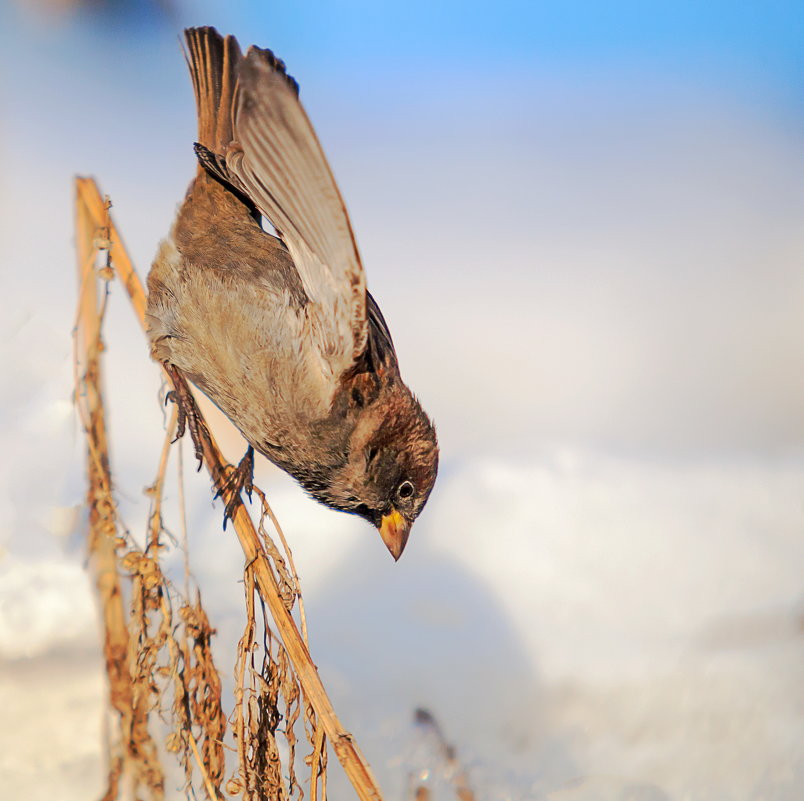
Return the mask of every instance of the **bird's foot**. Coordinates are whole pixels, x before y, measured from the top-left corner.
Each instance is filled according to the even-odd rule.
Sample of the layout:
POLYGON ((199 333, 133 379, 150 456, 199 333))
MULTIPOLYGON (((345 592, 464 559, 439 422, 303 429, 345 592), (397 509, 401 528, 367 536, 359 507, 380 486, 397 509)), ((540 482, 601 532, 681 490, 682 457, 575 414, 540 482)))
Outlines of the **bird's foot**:
POLYGON ((250 444, 246 453, 236 468, 232 468, 215 496, 216 499, 222 495, 226 498, 226 504, 224 512, 223 528, 226 529, 227 521, 233 518, 242 491, 246 491, 250 503, 252 498, 254 462, 254 449, 250 444))
POLYGON ((180 370, 176 366, 166 362, 164 366, 175 388, 167 393, 165 402, 171 401, 176 403, 178 415, 176 435, 173 442, 178 441, 188 429, 193 442, 195 455, 199 462, 198 469, 200 470, 203 463, 203 438, 206 434, 206 428, 195 400, 185 379, 180 370))

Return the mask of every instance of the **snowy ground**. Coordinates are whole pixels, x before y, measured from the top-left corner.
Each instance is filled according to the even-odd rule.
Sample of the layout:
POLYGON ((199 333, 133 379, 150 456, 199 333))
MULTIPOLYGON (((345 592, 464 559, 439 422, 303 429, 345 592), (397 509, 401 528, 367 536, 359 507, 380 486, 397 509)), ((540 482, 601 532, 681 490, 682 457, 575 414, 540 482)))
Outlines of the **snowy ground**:
MULTIPOLYGON (((564 452, 524 463, 480 462, 447 468, 442 485, 401 563, 394 565, 367 529, 318 508, 283 480, 273 486, 274 507, 288 529, 305 586, 314 655, 336 704, 392 798, 401 798, 408 773, 417 766, 412 711, 418 705, 431 709, 461 753, 483 798, 796 799, 804 781, 802 741, 804 630, 801 579, 804 554, 803 464, 655 464, 564 452)), ((0 681, 0 702, 7 722, 0 735, 0 767, 13 797, 80 799, 99 788, 102 681, 91 596, 78 553, 60 553, 47 560, 7 557, 0 568, 0 647, 5 658, 0 681)), ((193 541, 193 567, 219 631, 218 660, 226 673, 240 629, 240 554, 211 518, 193 541)))

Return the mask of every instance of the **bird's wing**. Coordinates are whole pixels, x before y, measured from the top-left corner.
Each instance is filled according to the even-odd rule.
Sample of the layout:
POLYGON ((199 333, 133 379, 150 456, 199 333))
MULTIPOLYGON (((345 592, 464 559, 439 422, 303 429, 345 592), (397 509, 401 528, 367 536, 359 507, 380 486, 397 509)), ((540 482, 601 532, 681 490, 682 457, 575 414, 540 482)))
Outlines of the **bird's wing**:
POLYGON ((284 72, 284 66, 270 51, 252 47, 240 64, 233 110, 233 142, 226 151, 226 169, 274 226, 290 251, 310 301, 311 330, 321 353, 324 365, 337 378, 365 350, 368 333, 365 277, 346 209, 327 161, 309 120, 298 98, 298 85, 284 72))

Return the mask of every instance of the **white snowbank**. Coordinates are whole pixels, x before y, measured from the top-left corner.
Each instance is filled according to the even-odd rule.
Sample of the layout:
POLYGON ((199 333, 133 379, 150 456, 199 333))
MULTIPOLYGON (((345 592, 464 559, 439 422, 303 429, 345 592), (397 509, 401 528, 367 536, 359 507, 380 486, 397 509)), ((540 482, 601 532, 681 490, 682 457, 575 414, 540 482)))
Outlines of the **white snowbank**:
MULTIPOLYGON (((448 467, 401 563, 394 565, 375 536, 358 521, 323 510, 283 480, 273 485, 274 506, 290 538, 305 586, 313 652, 338 709, 363 746, 391 797, 401 797, 408 773, 422 764, 411 744, 410 714, 417 705, 429 706, 459 750, 484 798, 754 798, 793 799, 803 779, 800 669, 804 655, 800 577, 804 571, 803 507, 804 465, 796 463, 664 464, 564 452, 522 462, 489 460, 448 467)), ((0 566, 0 641, 9 677, 29 658, 43 682, 58 680, 47 727, 58 732, 86 725, 87 708, 97 717, 104 685, 96 657, 84 656, 96 693, 91 704, 69 705, 72 692, 88 693, 87 674, 65 668, 60 654, 94 638, 94 613, 86 575, 76 557, 29 563, 9 556, 0 566)), ((240 626, 242 557, 214 511, 203 515, 192 529, 192 563, 219 634, 218 665, 227 674, 240 626)), ((38 707, 40 682, 16 682, 15 708, 38 707)), ((37 756, 37 770, 47 777, 65 770, 63 752, 37 756)), ((29 726, 10 744, 21 754, 38 729, 29 726)), ((87 784, 64 788, 63 798, 81 797, 87 784)), ((88 775, 100 780, 96 762, 88 775)))

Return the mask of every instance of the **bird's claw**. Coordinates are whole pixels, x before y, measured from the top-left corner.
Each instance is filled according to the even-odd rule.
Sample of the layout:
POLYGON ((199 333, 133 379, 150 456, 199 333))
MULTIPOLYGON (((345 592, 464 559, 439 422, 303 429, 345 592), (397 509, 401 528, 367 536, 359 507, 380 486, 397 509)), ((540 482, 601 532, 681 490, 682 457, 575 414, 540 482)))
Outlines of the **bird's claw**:
POLYGON ((175 388, 166 394, 165 403, 172 402, 177 405, 177 420, 176 435, 172 442, 175 442, 182 438, 188 428, 193 442, 195 455, 198 460, 198 471, 203 466, 203 438, 206 433, 205 426, 194 398, 185 379, 177 367, 166 362, 165 367, 175 388))
POLYGON ((224 512, 223 529, 226 529, 227 521, 233 518, 240 497, 241 491, 245 491, 251 503, 253 490, 254 450, 250 444, 248 450, 236 468, 232 468, 229 474, 216 493, 215 498, 225 496, 227 500, 224 512))

